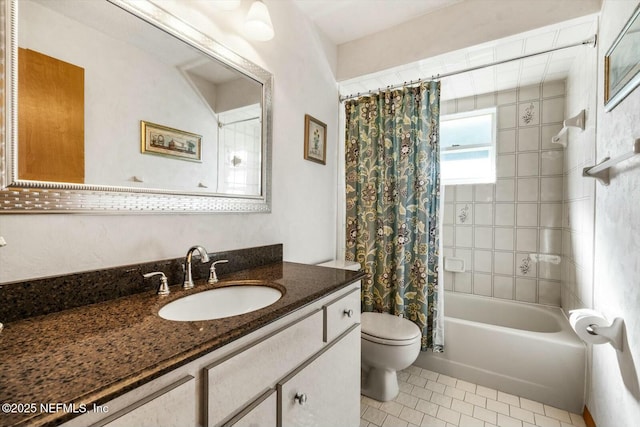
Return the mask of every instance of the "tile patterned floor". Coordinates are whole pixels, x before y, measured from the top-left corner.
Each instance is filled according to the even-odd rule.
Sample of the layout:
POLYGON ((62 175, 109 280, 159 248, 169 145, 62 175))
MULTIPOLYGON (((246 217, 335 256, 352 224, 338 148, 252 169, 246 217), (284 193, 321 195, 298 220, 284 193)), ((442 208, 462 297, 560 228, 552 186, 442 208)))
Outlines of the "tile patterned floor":
POLYGON ((361 397, 361 418, 360 427, 520 427, 586 427, 582 416, 530 400, 464 381, 417 367, 411 366, 398 374, 400 394, 392 401, 382 403, 364 396, 361 397))

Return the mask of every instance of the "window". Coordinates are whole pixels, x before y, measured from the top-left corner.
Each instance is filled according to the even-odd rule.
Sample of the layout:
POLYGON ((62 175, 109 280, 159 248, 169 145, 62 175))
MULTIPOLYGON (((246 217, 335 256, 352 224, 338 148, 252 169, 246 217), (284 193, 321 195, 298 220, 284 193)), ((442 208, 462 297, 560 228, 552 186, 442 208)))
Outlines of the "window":
POLYGON ((496 108, 492 108, 463 113, 442 116, 440 123, 441 163, 441 178, 444 185, 483 183, 495 182, 496 176, 495 158, 496 136, 496 108))

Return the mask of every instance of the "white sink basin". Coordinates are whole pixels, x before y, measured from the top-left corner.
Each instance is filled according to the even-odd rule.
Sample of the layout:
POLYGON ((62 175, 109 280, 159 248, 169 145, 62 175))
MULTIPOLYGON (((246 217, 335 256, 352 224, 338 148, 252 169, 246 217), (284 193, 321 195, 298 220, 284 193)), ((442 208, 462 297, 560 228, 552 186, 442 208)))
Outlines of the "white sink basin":
POLYGON ((166 305, 159 310, 159 316, 167 320, 180 321, 195 321, 219 319, 232 316, 248 313, 273 304, 281 298, 282 294, 280 290, 268 286, 246 285, 238 285, 213 289, 183 297, 166 305))

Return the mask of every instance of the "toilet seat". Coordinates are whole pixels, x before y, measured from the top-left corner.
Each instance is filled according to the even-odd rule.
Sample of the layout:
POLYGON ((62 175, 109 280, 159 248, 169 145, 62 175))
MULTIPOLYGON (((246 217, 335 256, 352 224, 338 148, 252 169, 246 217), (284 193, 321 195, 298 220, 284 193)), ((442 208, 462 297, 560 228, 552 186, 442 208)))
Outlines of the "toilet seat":
POLYGON ((364 312, 361 316, 361 335, 363 339, 376 343, 392 346, 404 346, 413 344, 417 341, 421 340, 421 332, 418 326, 406 319, 396 316, 384 313, 364 312))

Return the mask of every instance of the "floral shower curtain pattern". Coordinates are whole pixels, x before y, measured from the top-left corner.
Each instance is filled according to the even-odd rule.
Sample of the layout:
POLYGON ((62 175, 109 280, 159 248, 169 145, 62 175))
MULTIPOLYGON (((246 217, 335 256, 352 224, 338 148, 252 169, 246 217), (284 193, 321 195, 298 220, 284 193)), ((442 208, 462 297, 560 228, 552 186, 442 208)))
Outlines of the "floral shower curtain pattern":
POLYGON ((362 311, 387 312, 396 315, 402 315, 417 324, 422 332, 422 350, 432 349, 436 352, 443 351, 442 316, 438 276, 440 256, 439 225, 440 217, 439 110, 440 82, 426 82, 418 86, 382 92, 346 102, 346 181, 347 259, 359 262, 368 274, 362 289, 362 311))

